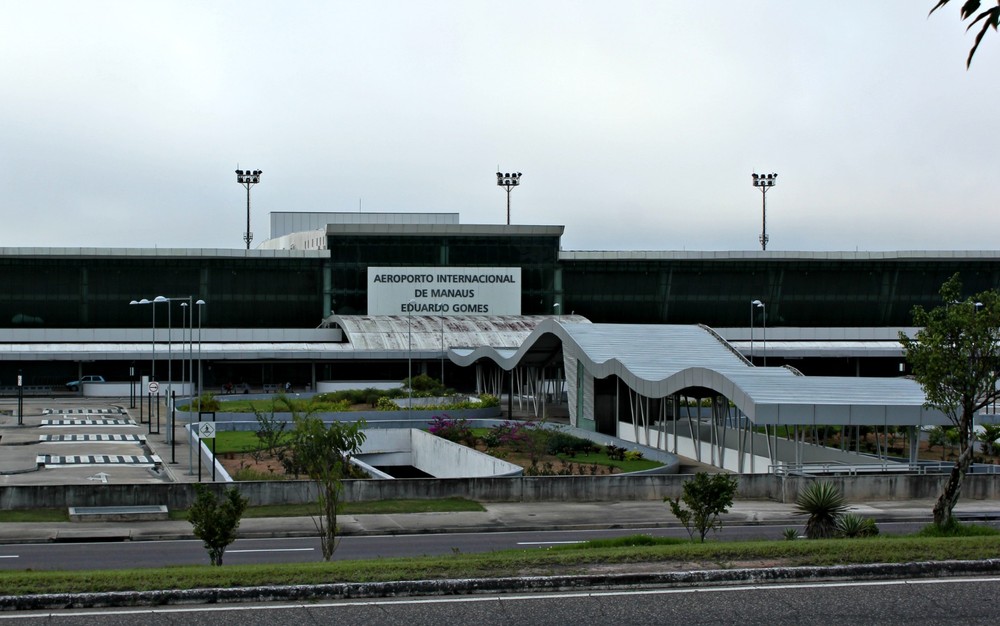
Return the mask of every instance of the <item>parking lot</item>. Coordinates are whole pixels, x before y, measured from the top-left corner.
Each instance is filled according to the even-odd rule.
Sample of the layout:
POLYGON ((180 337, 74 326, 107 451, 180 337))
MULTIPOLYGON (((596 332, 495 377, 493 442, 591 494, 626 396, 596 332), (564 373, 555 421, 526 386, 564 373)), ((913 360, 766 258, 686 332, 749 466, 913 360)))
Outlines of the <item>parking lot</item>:
POLYGON ((161 406, 159 425, 155 416, 151 425, 145 415, 140 422, 139 408, 131 409, 128 398, 85 398, 61 393, 50 397, 26 397, 23 401, 24 416, 18 425, 16 398, 0 398, 0 485, 30 485, 106 483, 136 484, 184 481, 189 477, 188 449, 184 444, 183 428, 176 428, 179 438, 172 447, 168 436, 169 416, 165 407, 161 406), (171 464, 172 457, 179 462, 171 464))

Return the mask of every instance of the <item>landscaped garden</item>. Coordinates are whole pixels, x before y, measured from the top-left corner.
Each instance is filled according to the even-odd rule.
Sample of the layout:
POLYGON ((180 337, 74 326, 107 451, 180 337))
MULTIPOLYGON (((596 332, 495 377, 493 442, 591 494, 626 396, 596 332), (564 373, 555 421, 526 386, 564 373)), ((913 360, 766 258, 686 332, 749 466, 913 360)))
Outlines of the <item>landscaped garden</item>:
MULTIPOLYGON (((613 445, 599 446, 589 441, 535 422, 505 422, 489 428, 471 428, 466 419, 455 419, 443 415, 433 419, 429 433, 522 466, 526 475, 609 475, 650 469, 660 466, 659 462, 643 458, 642 453, 613 445)), ((215 454, 234 480, 279 480, 295 477, 288 448, 289 435, 286 431, 287 423, 257 412, 257 430, 239 431, 218 431, 215 442, 215 454)), ((362 474, 351 478, 365 478, 362 474)))
POLYGON ((205 394, 191 405, 182 405, 178 408, 183 411, 194 411, 198 410, 230 413, 265 414, 281 413, 308 414, 365 411, 397 411, 409 409, 407 402, 397 402, 411 397, 422 401, 412 407, 416 410, 453 410, 486 408, 499 406, 499 398, 489 394, 481 394, 472 399, 440 384, 437 380, 425 375, 402 381, 401 386, 388 389, 371 388, 342 390, 303 397, 279 393, 269 398, 246 399, 235 396, 221 398, 213 394, 205 394), (435 403, 427 403, 428 398, 436 399, 435 403))

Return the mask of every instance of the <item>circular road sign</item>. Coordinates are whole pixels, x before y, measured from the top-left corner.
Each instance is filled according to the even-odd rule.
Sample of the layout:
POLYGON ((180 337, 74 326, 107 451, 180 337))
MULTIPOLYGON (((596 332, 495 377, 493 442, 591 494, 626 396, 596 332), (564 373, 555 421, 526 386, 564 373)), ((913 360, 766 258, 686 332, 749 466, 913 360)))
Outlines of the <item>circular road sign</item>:
POLYGON ((159 389, 159 383, 155 381, 151 381, 150 383, 149 381, 148 387, 149 393, 153 394, 158 393, 159 389))

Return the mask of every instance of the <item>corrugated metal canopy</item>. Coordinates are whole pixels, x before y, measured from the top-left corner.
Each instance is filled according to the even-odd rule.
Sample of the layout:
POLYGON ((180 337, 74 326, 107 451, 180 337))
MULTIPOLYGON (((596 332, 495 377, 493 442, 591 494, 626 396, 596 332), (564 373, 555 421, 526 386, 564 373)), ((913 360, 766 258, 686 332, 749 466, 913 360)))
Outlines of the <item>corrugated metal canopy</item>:
POLYGON ((727 398, 752 421, 759 424, 929 425, 950 423, 942 413, 924 408, 925 394, 914 380, 899 378, 805 377, 785 367, 768 368, 755 367, 713 331, 703 326, 664 325, 577 324, 550 318, 541 323, 515 352, 499 351, 486 347, 463 351, 451 351, 450 358, 459 365, 469 365, 482 358, 493 360, 506 370, 531 360, 533 351, 551 352, 552 338, 559 338, 565 354, 580 361, 594 378, 601 379, 614 375, 639 394, 653 398, 665 397, 688 390, 692 395, 708 389, 727 398))
MULTIPOLYGON (((383 351, 397 353, 412 350, 416 352, 431 351, 460 347, 519 348, 541 322, 553 318, 549 316, 450 316, 424 315, 369 316, 332 315, 327 320, 338 325, 355 351, 383 351)), ((587 325, 587 319, 580 316, 570 315, 559 318, 576 324, 587 325)))

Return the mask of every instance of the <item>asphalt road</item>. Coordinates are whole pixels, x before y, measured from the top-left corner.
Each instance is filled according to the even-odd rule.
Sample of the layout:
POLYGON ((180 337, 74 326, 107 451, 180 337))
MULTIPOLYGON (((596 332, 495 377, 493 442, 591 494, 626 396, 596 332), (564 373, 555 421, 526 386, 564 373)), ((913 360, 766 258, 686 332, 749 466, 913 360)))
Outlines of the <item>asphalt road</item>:
POLYGON ((756 585, 580 592, 552 594, 520 594, 322 602, 303 604, 225 605, 131 609, 108 609, 2 613, 0 622, 42 622, 69 626, 83 624, 155 626, 182 623, 189 625, 242 626, 307 623, 372 624, 404 624, 411 626, 454 624, 476 624, 482 626, 624 624, 641 626, 671 624, 726 624, 782 626, 872 625, 905 624, 909 626, 951 624, 996 624, 995 599, 1000 591, 1000 578, 978 579, 950 579, 756 585))
MULTIPOLYGON (((686 531, 680 528, 646 528, 593 530, 384 535, 342 537, 334 559, 348 560, 452 554, 456 552, 471 553, 513 549, 539 549, 557 545, 637 534, 687 538, 686 531)), ((114 569, 201 564, 209 564, 207 553, 199 540, 95 543, 61 543, 0 545, 0 570, 55 570, 114 569)), ((224 564, 315 562, 322 559, 318 538, 276 538, 272 539, 240 539, 230 546, 224 556, 224 564)), ((728 540, 780 538, 786 525, 726 526, 716 539, 728 540)), ((916 521, 880 524, 883 533, 911 533, 925 524, 916 521)))

